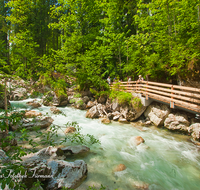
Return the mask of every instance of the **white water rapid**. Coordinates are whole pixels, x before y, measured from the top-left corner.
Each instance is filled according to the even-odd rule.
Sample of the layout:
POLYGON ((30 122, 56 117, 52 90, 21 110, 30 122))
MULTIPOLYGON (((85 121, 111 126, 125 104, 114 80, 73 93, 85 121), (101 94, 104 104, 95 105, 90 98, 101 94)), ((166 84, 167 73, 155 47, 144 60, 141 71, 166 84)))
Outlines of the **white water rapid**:
MULTIPOLYGON (((163 129, 152 127, 143 127, 143 132, 130 124, 121 124, 114 122, 108 125, 103 124, 97 119, 91 119, 85 118, 86 111, 79 110, 68 107, 58 108, 67 115, 52 115, 48 107, 42 106, 41 108, 35 110, 45 114, 47 111, 54 120, 54 124, 62 126, 69 121, 77 121, 82 128, 80 133, 93 135, 102 142, 100 145, 96 144, 90 146, 91 151, 87 157, 81 158, 88 164, 88 177, 76 190, 86 190, 88 186, 95 186, 96 188, 100 188, 101 184, 111 190, 117 189, 120 190, 133 190, 142 185, 144 190, 148 183, 148 190, 196 190, 200 189, 200 151, 197 146, 188 141, 189 137, 187 136, 172 133, 163 129), (130 139, 135 136, 141 136, 145 141, 145 143, 135 147, 130 141, 130 139), (114 170, 118 164, 123 164, 127 167, 124 171, 114 172, 114 170)), ((26 106, 26 102, 32 99, 27 100, 11 102, 12 106, 24 109, 26 106)), ((58 132, 64 136, 63 131, 58 132)))

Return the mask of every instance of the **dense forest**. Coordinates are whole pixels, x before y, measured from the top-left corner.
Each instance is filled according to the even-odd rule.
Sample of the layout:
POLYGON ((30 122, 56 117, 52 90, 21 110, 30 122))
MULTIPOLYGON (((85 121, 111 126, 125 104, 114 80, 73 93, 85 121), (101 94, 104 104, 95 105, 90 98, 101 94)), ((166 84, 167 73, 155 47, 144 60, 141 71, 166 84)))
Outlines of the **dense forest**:
POLYGON ((0 71, 11 75, 15 74, 23 78, 37 80, 41 76, 49 77, 52 72, 56 71, 70 77, 71 76, 75 77, 77 82, 81 88, 89 87, 93 86, 98 88, 102 85, 102 81, 109 76, 112 78, 117 77, 127 81, 127 76, 131 76, 132 80, 136 80, 139 74, 153 81, 169 82, 173 80, 185 80, 192 78, 199 81, 200 61, 200 0, 137 0, 135 1, 125 0, 29 0, 0 0, 0 71))

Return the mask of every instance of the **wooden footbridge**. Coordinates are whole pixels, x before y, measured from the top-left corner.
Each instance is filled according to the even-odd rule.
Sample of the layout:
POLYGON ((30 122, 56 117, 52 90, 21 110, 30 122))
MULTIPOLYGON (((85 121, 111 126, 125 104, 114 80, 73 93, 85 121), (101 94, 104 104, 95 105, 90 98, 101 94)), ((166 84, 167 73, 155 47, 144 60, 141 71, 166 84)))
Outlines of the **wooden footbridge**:
POLYGON ((169 104, 171 108, 180 108, 193 113, 200 113, 200 89, 198 88, 188 87, 176 85, 160 83, 156 82, 144 81, 137 82, 139 81, 129 81, 131 82, 126 82, 114 83, 110 86, 113 88, 119 88, 119 90, 137 94, 142 100, 142 98, 149 102, 152 101, 156 101, 165 103, 169 104))

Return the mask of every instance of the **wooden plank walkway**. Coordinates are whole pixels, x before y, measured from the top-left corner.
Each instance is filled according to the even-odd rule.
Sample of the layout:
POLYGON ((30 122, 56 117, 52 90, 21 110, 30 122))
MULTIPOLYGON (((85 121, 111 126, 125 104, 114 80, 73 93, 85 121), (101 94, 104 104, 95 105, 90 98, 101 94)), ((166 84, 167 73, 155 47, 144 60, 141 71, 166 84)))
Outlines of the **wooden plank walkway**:
POLYGON ((142 82, 134 81, 132 81, 128 82, 113 83, 110 88, 116 88, 115 84, 120 84, 116 87, 120 90, 132 93, 139 93, 148 100, 150 98, 156 101, 156 100, 170 104, 171 109, 172 108, 179 107, 192 111, 196 113, 200 113, 200 89, 198 88, 188 87, 169 84, 155 82, 147 81, 140 81, 142 82))

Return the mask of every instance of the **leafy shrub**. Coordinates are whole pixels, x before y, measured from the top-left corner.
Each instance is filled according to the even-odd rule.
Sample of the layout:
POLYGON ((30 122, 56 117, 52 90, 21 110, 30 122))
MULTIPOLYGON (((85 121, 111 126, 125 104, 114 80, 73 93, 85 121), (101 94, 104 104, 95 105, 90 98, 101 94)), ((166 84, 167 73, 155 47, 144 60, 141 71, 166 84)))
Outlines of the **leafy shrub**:
POLYGON ((131 101, 133 107, 136 108, 141 108, 142 107, 142 103, 140 98, 136 97, 134 97, 131 101))
POLYGON ((42 97, 42 93, 38 92, 39 91, 35 91, 29 96, 32 98, 42 97))
POLYGON ((74 99, 72 99, 68 102, 71 104, 75 103, 77 101, 74 99))
POLYGON ((133 97, 131 93, 129 93, 121 91, 116 91, 112 90, 109 97, 112 101, 115 100, 117 100, 119 104, 130 104, 131 102, 132 97, 133 97))
POLYGON ((117 91, 124 91, 125 89, 126 88, 122 87, 120 82, 117 82, 112 85, 112 90, 117 91))
POLYGON ((99 97, 106 96, 106 97, 109 96, 110 92, 110 90, 104 91, 100 91, 100 92, 94 89, 90 88, 91 93, 94 95, 95 99, 98 99, 99 97))
POLYGON ((74 98, 80 98, 81 96, 81 94, 80 93, 76 93, 74 96, 74 98))

